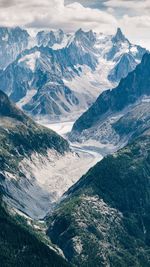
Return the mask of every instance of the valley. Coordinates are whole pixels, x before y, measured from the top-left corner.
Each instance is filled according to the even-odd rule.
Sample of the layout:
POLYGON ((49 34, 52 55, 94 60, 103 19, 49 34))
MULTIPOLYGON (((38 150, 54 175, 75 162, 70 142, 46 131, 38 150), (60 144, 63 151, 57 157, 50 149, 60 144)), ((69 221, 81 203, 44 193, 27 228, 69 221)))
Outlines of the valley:
POLYGON ((51 123, 45 121, 39 120, 41 121, 36 121, 38 122, 42 125, 50 129, 51 129, 57 133, 68 141, 70 146, 72 150, 73 151, 77 153, 79 152, 86 156, 87 155, 91 155, 93 159, 93 162, 96 162, 100 160, 105 156, 108 154, 110 154, 118 150, 119 147, 116 145, 111 144, 111 142, 106 144, 103 144, 95 140, 90 139, 83 142, 74 142, 69 139, 69 136, 74 125, 75 121, 67 121, 51 123))
POLYGON ((107 33, 102 33, 92 30, 79 29, 69 33, 59 29, 37 31, 33 37, 29 29, 0 27, 0 47, 1 51, 0 74, 0 224, 0 263, 4 267, 30 266, 45 267, 105 267, 149 267, 150 259, 150 131, 150 55, 146 49, 129 41, 119 27, 114 35, 107 33))
POLYGON ((9 205, 27 215, 33 219, 39 220, 44 218, 47 214, 52 212, 54 208, 60 201, 68 189, 73 185, 92 167, 102 158, 101 154, 97 152, 79 145, 69 143, 64 138, 71 129, 74 122, 59 123, 50 125, 39 125, 27 116, 10 101, 6 94, 0 91, 0 141, 1 145, 0 154, 0 159, 1 167, 0 174, 4 179, 0 179, 0 186, 4 192, 3 201, 9 205), (54 130, 58 133, 52 131, 54 130))
MULTIPOLYGON (((27 180, 23 182, 22 179, 19 183, 20 190, 18 190, 14 196, 13 191, 14 189, 9 185, 10 190, 12 188, 12 193, 16 201, 20 202, 19 209, 23 206, 25 207, 21 210, 32 218, 37 220, 42 219, 49 213, 50 213, 58 202, 63 198, 63 194, 73 185, 92 167, 99 161, 103 158, 103 157, 100 151, 96 150, 96 147, 92 148, 78 143, 73 143, 69 143, 71 151, 66 153, 64 155, 60 155, 52 151, 48 151, 48 156, 40 156, 33 154, 31 159, 29 158, 23 160, 20 164, 21 170, 27 178, 27 180), (27 188, 23 194, 22 192, 22 188, 27 188), (22 199, 20 199, 20 194, 22 195, 22 199)), ((44 126, 51 129, 55 131, 63 137, 66 138, 72 127, 73 122, 61 122, 59 123, 47 124, 43 123, 43 127, 44 126)))

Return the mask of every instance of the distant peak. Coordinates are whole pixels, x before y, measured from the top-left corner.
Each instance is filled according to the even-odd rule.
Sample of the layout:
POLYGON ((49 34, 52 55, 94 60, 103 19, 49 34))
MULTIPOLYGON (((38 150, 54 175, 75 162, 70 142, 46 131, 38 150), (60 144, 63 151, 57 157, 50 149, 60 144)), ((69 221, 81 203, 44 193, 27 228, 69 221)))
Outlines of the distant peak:
POLYGON ((81 28, 77 30, 76 33, 77 34, 81 33, 88 34, 94 34, 94 32, 92 30, 86 31, 81 28))
POLYGON ((115 34, 122 35, 123 35, 122 30, 121 32, 121 28, 117 28, 117 33, 115 34))
POLYGON ((83 28, 81 28, 77 30, 75 34, 78 35, 79 35, 83 33, 85 32, 81 29, 83 28))
POLYGON ((15 30, 24 31, 26 30, 18 26, 10 27, 4 26, 0 26, 0 30, 15 30))
POLYGON ((94 41, 96 37, 95 38, 95 34, 92 30, 86 31, 85 31, 80 28, 77 32, 76 30, 75 36, 79 38, 82 36, 86 36, 89 40, 94 41))
POLYGON ((57 31, 61 34, 63 34, 65 32, 61 29, 60 29, 57 31))
POLYGON ((92 30, 88 31, 87 34, 91 36, 95 36, 95 32, 92 30))
POLYGON ((122 32, 120 28, 118 28, 116 33, 112 40, 115 42, 118 42, 123 41, 121 42, 126 41, 127 41, 127 39, 123 33, 122 32))

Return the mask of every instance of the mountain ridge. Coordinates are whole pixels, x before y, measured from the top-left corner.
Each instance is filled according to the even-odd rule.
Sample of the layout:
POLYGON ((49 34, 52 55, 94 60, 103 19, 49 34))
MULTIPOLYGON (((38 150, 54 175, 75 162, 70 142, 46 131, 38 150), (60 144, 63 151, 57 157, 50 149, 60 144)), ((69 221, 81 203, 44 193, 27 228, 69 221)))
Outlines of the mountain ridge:
POLYGON ((46 169, 46 163, 52 166, 53 159, 63 158, 67 154, 71 153, 68 142, 53 131, 42 126, 36 123, 30 118, 27 116, 12 103, 4 93, 0 91, 0 167, 0 185, 3 190, 3 200, 10 205, 26 213, 30 210, 30 215, 40 212, 45 214, 44 207, 49 208, 45 204, 47 198, 47 203, 54 198, 53 194, 42 187, 42 177, 41 182, 37 180, 37 172, 39 165, 44 173, 44 166, 46 169), (31 165, 32 167, 35 173, 32 173, 31 165), (38 201, 41 196, 41 203, 38 201), (27 162, 29 162, 29 166, 27 168, 27 162), (43 197, 44 204, 43 205, 42 198, 43 197))
POLYGON ((99 266, 141 266, 149 266, 149 253, 150 247, 149 230, 149 209, 150 185, 149 180, 150 166, 149 162, 150 142, 150 129, 148 129, 132 142, 122 149, 114 154, 107 156, 100 162, 90 169, 88 173, 81 178, 78 183, 71 188, 66 195, 66 199, 60 203, 52 216, 47 218, 47 222, 49 226, 47 233, 54 243, 60 246, 68 260, 78 266, 99 266))
POLYGON ((112 88, 119 82, 121 78, 126 76, 128 72, 134 69, 141 59, 146 50, 137 45, 133 45, 125 38, 119 29, 115 36, 106 36, 103 34, 94 33, 93 31, 84 32, 81 28, 71 35, 65 35, 62 31, 54 32, 44 32, 40 33, 41 39, 40 44, 37 43, 36 38, 32 45, 28 45, 22 53, 16 56, 16 60, 11 63, 0 75, 1 79, 1 89, 26 112, 35 117, 42 117, 47 116, 48 119, 56 120, 79 116, 85 110, 95 101, 97 96, 106 89, 112 88), (51 42, 56 44, 51 46, 51 42), (60 48, 55 46, 60 44, 60 48), (54 96, 54 91, 56 92, 54 96))
MULTIPOLYGON (((112 90, 108 90, 102 93, 88 111, 85 112, 75 123, 71 134, 71 138, 75 138, 82 135, 83 132, 83 139, 85 130, 85 137, 87 134, 87 139, 91 137, 90 132, 88 137, 88 129, 92 132, 92 128, 94 132, 94 127, 97 127, 101 125, 106 121, 108 120, 108 126, 112 124, 112 128, 115 121, 109 122, 109 118, 114 117, 117 123, 121 117, 126 116, 129 111, 137 105, 138 105, 140 101, 147 102, 148 106, 149 88, 149 74, 150 58, 150 54, 146 53, 143 57, 142 62, 137 66, 135 70, 130 73, 127 77, 121 80, 119 84, 116 88, 112 90), (147 100, 145 99, 147 95, 147 100)), ((97 138, 100 138, 102 132, 99 127, 99 133, 97 138)), ((128 119, 128 117, 125 118, 128 119)), ((94 133, 93 136, 94 139, 94 133)), ((82 141, 82 136, 81 139, 82 141)))

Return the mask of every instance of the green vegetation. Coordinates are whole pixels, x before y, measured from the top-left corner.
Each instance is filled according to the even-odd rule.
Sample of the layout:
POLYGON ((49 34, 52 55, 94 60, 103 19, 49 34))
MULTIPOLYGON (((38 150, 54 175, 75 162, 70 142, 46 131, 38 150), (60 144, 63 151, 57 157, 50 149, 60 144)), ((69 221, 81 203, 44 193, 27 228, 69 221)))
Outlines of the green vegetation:
POLYGON ((150 267, 150 179, 150 131, 148 131, 132 143, 115 154, 107 157, 100 162, 85 175, 81 179, 70 191, 69 197, 61 203, 52 218, 48 222, 49 227, 48 234, 52 239, 52 241, 60 246, 68 260, 77 266, 88 267, 98 267, 102 266, 121 267, 150 267))
MULTIPOLYGON (((34 122, 29 118, 25 114, 9 101, 8 97, 0 91, 0 185, 2 185, 5 178, 4 171, 7 171, 13 174, 17 174, 23 176, 19 169, 19 162, 25 157, 30 157, 34 153, 38 153, 47 156, 47 149, 52 149, 62 154, 69 150, 69 146, 68 143, 54 132, 39 125, 34 122)), ((7 209, 2 200, 2 195, 6 193, 2 191, 2 187, 0 187, 0 254, 0 266, 5 267, 15 267, 19 266, 30 267, 30 266, 37 267, 65 267, 69 266, 66 261, 53 250, 50 242, 43 234, 33 230, 33 228, 28 226, 26 220, 21 217, 10 214, 7 209)))
POLYGON ((53 149, 59 152, 59 153, 63 153, 69 149, 68 143, 62 138, 52 131, 45 128, 41 126, 37 126, 36 124, 30 124, 30 126, 27 126, 20 122, 14 121, 8 122, 5 118, 4 122, 2 118, 1 120, 3 123, 3 127, 0 127, 0 165, 2 170, 12 169, 16 170, 19 161, 25 156, 30 156, 34 152, 38 152, 38 153, 46 155, 48 148, 53 149))
POLYGON ((23 223, 23 219, 18 217, 13 217, 9 215, 6 209, 3 205, 1 199, 0 204, 0 230, 1 228, 0 235, 0 266, 5 267, 15 267, 20 266, 25 267, 29 266, 38 267, 65 267, 69 266, 65 260, 58 255, 38 238, 36 234, 23 223))
POLYGON ((35 152, 46 155, 47 153, 47 149, 53 149, 58 152, 62 154, 69 150, 69 144, 61 137, 51 130, 39 125, 32 120, 28 117, 12 103, 4 93, 0 91, 0 161, 1 171, 5 171, 16 172, 18 167, 18 163, 22 160, 22 158, 26 156, 30 157, 33 152, 35 152))

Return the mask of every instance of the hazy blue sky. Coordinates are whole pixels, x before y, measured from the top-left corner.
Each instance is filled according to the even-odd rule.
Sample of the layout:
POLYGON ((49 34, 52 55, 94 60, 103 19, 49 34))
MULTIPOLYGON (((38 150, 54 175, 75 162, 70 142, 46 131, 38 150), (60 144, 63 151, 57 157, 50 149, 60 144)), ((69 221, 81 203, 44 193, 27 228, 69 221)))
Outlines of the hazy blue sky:
POLYGON ((85 30, 94 29, 92 30, 108 33, 114 33, 117 27, 120 27, 129 39, 134 42, 150 48, 150 36, 149 32, 150 28, 150 0, 76 0, 29 0, 31 1, 23 0, 0 0, 0 26, 15 26, 17 25, 30 28, 52 28, 54 29, 61 28, 68 32, 76 30, 79 28, 83 28, 85 30))

